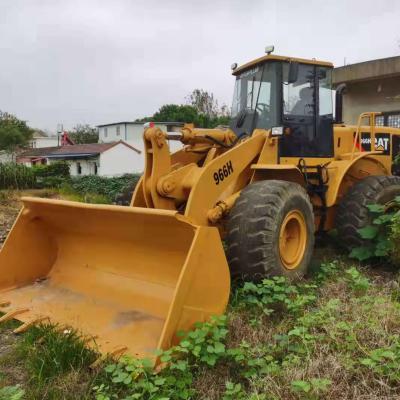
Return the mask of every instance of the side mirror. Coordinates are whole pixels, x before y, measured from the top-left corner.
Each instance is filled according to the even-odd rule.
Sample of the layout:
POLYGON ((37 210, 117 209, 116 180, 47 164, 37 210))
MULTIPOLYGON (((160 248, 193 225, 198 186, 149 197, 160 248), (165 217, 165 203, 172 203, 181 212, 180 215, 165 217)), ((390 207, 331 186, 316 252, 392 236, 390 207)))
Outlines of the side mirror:
POLYGON ((289 65, 288 79, 288 83, 292 83, 296 82, 298 78, 298 74, 299 64, 298 62, 290 62, 289 65))

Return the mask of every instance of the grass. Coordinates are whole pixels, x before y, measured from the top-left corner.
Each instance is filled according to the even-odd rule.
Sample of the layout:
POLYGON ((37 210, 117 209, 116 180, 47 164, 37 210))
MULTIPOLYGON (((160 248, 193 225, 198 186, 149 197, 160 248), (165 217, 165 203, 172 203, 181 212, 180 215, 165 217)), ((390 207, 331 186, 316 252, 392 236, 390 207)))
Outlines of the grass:
MULTIPOLYGON (((197 357, 179 354, 180 361, 188 359, 185 372, 168 371, 154 374, 148 372, 144 381, 148 384, 157 380, 165 385, 166 377, 185 381, 183 390, 189 394, 186 398, 215 400, 258 399, 312 400, 317 399, 397 399, 400 395, 400 277, 396 271, 369 269, 354 266, 345 259, 343 261, 327 262, 308 279, 297 285, 278 279, 268 280, 261 284, 240 286, 233 293, 225 322, 213 333, 225 344, 221 353, 217 355, 204 346, 197 357), (225 323, 227 327, 227 335, 221 334, 225 323), (215 358, 210 362, 210 353, 215 358)), ((95 399, 93 387, 97 387, 97 399, 107 399, 107 393, 114 393, 120 400, 133 393, 133 382, 121 383, 117 367, 92 371, 89 366, 97 356, 93 351, 85 348, 83 341, 75 331, 63 332, 53 326, 39 326, 16 338, 11 332, 17 323, 13 322, 0 326, 0 387, 24 393, 22 399, 95 399)), ((162 398, 148 396, 137 366, 127 363, 127 370, 137 374, 135 390, 145 394, 135 398, 152 399, 162 398)), ((180 391, 168 389, 169 399, 179 399, 174 395, 180 391)), ((186 349, 192 350, 191 344, 186 344, 186 349)))
POLYGON ((96 204, 110 204, 110 199, 106 196, 101 194, 88 192, 89 193, 80 193, 75 190, 71 185, 65 185, 58 189, 59 196, 63 199, 67 200, 87 203, 96 204))
MULTIPOLYGON (((50 325, 41 325, 17 336, 11 332, 19 325, 15 320, 0 325, 0 400, 18 400, 133 399, 156 400, 164 399, 229 400, 277 400, 356 399, 371 400, 400 398, 400 272, 383 265, 368 268, 337 254, 336 247, 328 246, 316 250, 323 255, 314 259, 310 275, 297 285, 280 278, 267 280, 257 285, 248 283, 234 286, 225 319, 202 326, 181 345, 161 355, 168 363, 162 371, 155 371, 134 360, 123 360, 119 363, 105 363, 95 370, 88 368, 99 355, 85 347, 85 340, 75 331, 50 325)), ((44 194, 53 198, 53 190, 44 194)))
MULTIPOLYGON (((202 399, 283 399, 287 400, 340 399, 397 399, 400 395, 400 277, 396 271, 369 269, 354 266, 345 259, 333 262, 326 262, 308 279, 295 286, 281 279, 268 280, 258 285, 246 284, 234 289, 227 315, 227 335, 223 337, 224 351, 210 363, 207 352, 189 360, 184 390, 189 394, 187 398, 202 399)), ((0 325, 0 400, 13 397, 30 400, 39 399, 95 399, 94 387, 109 387, 97 391, 98 399, 107 399, 107 392, 116 394, 119 400, 132 393, 133 384, 120 384, 116 378, 116 369, 92 371, 89 366, 98 356, 95 352, 86 348, 78 333, 74 331, 63 331, 52 325, 36 327, 17 337, 10 332, 18 325, 15 321, 0 325)), ((155 379, 151 374, 146 376, 146 383, 155 379)), ((158 399, 144 394, 143 399, 158 399)), ((156 379, 165 379, 157 373, 156 379)))
MULTIPOLYGON (((0 387, 10 388, 17 386, 25 391, 23 399, 72 399, 87 399, 91 398, 93 382, 97 378, 99 371, 92 371, 89 367, 99 356, 96 352, 87 348, 84 341, 75 330, 61 329, 53 325, 42 325, 33 328, 24 334, 19 336, 12 335, 12 330, 19 324, 13 321, 5 324, 1 327, 0 356, 0 387)), ((0 400, 2 399, 0 390, 0 400)))

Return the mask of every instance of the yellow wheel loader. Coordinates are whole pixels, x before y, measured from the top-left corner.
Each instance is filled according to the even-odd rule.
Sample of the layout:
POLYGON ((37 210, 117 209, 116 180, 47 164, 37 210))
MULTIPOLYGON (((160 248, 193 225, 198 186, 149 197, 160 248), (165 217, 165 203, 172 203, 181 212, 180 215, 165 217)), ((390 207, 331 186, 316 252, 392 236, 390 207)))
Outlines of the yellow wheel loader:
POLYGON ((191 329, 194 323, 224 312, 230 295, 230 276, 256 280, 266 276, 283 275, 295 280, 305 274, 312 255, 315 232, 336 228, 347 247, 362 243, 356 231, 369 223, 367 203, 387 203, 400 193, 400 179, 392 174, 393 159, 397 152, 392 143, 400 130, 375 125, 376 113, 370 112, 361 115, 357 126, 344 126, 340 120, 340 91, 338 91, 336 122, 333 118, 331 82, 332 63, 269 54, 232 70, 236 79, 230 128, 198 129, 188 124, 178 132, 164 132, 150 124, 144 131, 145 161, 144 173, 135 190, 130 207, 82 204, 73 202, 31 198, 23 198, 23 208, 0 253, 0 310, 4 313, 0 321, 15 318, 23 322, 18 333, 44 320, 72 327, 93 338, 102 352, 114 354, 125 352, 139 357, 151 356, 157 348, 165 349, 177 342, 176 331, 191 329), (168 143, 178 139, 183 145, 182 149, 171 154, 168 143))

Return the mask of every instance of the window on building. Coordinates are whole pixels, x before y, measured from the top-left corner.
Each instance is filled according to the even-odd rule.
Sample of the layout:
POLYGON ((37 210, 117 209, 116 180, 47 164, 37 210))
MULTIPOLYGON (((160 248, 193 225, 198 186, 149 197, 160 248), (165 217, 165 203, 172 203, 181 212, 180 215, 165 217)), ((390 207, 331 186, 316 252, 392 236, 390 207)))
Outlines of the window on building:
POLYGON ((388 118, 388 126, 396 128, 400 128, 400 114, 396 114, 398 115, 389 115, 388 118))
POLYGON ((107 137, 108 135, 108 131, 107 127, 104 127, 104 137, 107 137))
POLYGON ((116 129, 116 135, 119 136, 120 136, 120 126, 117 126, 116 129))
POLYGON ((77 175, 81 175, 82 173, 82 167, 80 162, 77 162, 76 166, 77 170, 77 175))
POLYGON ((94 163, 94 174, 97 175, 98 175, 98 167, 97 163, 94 163))
POLYGON ((385 112, 381 115, 376 116, 375 121, 375 125, 378 126, 387 126, 395 128, 400 128, 400 111, 391 111, 389 112, 385 112))
POLYGON ((375 121, 375 125, 378 126, 384 126, 384 116, 376 116, 375 121))

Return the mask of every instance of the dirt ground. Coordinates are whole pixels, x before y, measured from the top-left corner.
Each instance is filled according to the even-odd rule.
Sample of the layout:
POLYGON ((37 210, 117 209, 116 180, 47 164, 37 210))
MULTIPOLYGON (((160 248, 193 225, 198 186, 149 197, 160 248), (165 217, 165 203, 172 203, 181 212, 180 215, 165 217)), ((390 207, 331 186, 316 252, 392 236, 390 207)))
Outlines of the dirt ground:
POLYGON ((49 198, 57 198, 58 195, 49 190, 27 190, 23 191, 0 191, 0 249, 4 242, 22 206, 20 198, 24 196, 42 197, 49 198))
POLYGON ((19 210, 19 205, 15 203, 15 206, 4 206, 0 205, 0 247, 1 247, 7 236, 18 214, 19 210))

